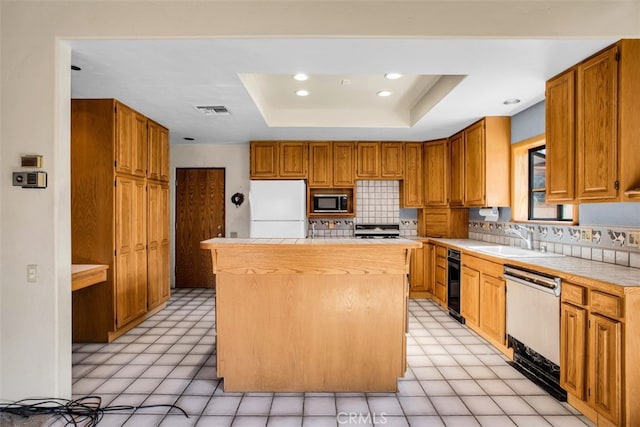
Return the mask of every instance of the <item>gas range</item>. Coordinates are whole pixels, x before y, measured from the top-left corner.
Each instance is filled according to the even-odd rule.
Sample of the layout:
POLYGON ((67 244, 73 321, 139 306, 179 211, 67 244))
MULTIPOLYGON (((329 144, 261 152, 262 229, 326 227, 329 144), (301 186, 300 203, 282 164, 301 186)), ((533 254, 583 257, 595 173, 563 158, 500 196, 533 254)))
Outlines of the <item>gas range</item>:
POLYGON ((354 234, 355 238, 398 238, 400 235, 399 224, 356 224, 354 234))

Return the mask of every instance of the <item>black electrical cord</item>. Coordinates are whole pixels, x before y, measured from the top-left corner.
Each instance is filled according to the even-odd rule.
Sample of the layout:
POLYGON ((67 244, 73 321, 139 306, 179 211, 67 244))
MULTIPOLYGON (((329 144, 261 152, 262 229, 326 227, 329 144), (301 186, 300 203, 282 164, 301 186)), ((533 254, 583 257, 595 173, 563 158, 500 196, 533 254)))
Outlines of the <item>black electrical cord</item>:
POLYGON ((71 426, 96 427, 106 413, 121 411, 135 411, 139 409, 165 407, 179 410, 185 417, 190 418, 183 409, 176 405, 166 404, 135 406, 122 405, 101 407, 101 396, 86 396, 78 399, 72 400, 52 398, 38 399, 25 399, 6 404, 0 403, 0 413, 5 413, 25 417, 41 415, 57 416, 65 420, 67 426, 71 426))

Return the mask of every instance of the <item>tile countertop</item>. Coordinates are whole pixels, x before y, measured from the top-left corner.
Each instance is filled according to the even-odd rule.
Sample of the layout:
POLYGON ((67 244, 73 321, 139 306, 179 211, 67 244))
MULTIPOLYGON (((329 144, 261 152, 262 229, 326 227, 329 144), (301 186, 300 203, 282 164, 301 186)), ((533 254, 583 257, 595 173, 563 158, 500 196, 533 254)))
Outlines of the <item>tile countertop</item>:
POLYGON ((426 240, 461 250, 467 253, 499 263, 515 265, 558 276, 572 282, 589 284, 595 281, 625 287, 640 287, 640 269, 567 256, 560 256, 556 254, 548 257, 540 256, 529 258, 522 257, 512 258, 505 255, 500 257, 474 251, 469 247, 490 246, 504 246, 477 240, 467 239, 423 238, 419 237, 415 240, 426 240))
POLYGON ((339 237, 337 238, 322 238, 280 239, 256 238, 252 239, 226 238, 215 238, 207 240, 201 242, 201 248, 208 249, 215 247, 254 246, 274 245, 325 246, 351 246, 356 247, 385 246, 400 246, 410 248, 418 248, 422 245, 419 240, 415 239, 398 238, 392 239, 378 239, 346 238, 339 237))

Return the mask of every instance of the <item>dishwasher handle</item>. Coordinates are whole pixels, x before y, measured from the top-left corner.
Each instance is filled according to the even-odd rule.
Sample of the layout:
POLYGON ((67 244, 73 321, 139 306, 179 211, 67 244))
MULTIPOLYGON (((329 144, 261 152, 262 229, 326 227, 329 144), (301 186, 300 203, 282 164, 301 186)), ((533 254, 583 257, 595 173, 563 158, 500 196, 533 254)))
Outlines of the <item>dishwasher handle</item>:
POLYGON ((505 267, 504 274, 504 279, 508 281, 512 281, 532 288, 543 292, 555 295, 556 297, 560 297, 561 289, 561 278, 549 277, 538 275, 534 273, 526 271, 521 271, 511 268, 505 267))

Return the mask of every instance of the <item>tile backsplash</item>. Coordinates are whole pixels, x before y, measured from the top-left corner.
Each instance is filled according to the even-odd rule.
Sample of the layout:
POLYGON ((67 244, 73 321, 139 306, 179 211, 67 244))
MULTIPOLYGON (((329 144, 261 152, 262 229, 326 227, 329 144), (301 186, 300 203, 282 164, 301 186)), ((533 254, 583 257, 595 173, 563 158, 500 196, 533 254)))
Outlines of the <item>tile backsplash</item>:
POLYGON ((399 197, 399 181, 395 180, 363 180, 361 181, 356 181, 356 219, 358 224, 398 224, 400 220, 399 197))
MULTIPOLYGON (((546 248, 547 251, 585 259, 632 267, 640 268, 640 248, 637 241, 632 233, 640 232, 640 228, 628 227, 593 226, 582 227, 578 226, 550 225, 525 225, 525 227, 533 232, 535 249, 546 248)), ((469 221, 469 238, 494 243, 525 247, 525 242, 521 239, 510 234, 506 234, 505 230, 519 227, 514 222, 499 222, 469 221)))

